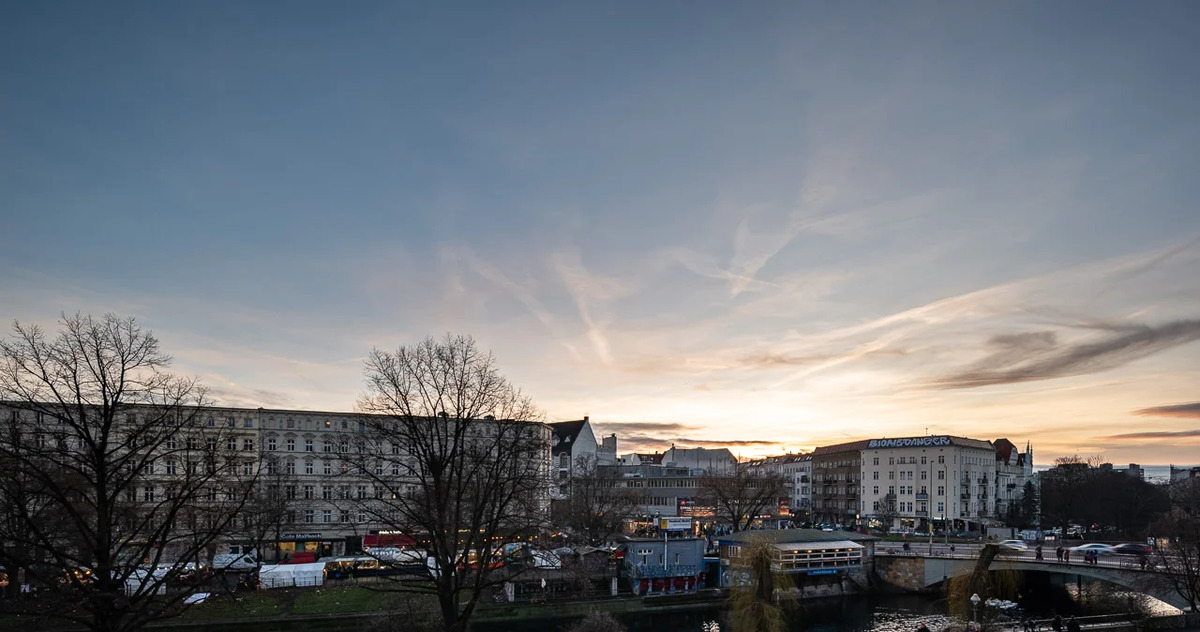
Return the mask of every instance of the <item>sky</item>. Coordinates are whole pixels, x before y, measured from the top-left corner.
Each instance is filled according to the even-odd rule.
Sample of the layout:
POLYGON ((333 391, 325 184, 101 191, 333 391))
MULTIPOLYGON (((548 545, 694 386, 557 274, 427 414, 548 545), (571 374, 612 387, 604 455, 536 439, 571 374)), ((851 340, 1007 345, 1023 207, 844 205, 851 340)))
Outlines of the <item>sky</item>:
POLYGON ((130 315, 155 333, 179 372, 198 376, 222 405, 350 411, 362 392, 365 355, 449 332, 472 335, 555 422, 589 416, 598 434, 617 433, 621 451, 726 446, 744 458, 866 438, 952 434, 1033 444, 1037 463, 1072 454, 1148 464, 1200 462, 1200 6, 1193 2, 816 3, 716 2, 247 3, 2 3, 0 11, 0 320, 54 326, 62 312, 130 315))

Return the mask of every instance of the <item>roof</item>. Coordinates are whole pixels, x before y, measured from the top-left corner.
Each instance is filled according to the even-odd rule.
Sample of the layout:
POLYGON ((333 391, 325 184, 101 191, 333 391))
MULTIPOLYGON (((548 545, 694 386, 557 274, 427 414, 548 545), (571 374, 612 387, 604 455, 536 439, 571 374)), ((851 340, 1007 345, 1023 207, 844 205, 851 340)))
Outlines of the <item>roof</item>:
POLYGON ((584 427, 588 422, 587 418, 582 420, 570 421, 552 423, 546 424, 550 427, 553 434, 552 453, 557 454, 562 451, 569 451, 584 427))
POLYGON ((720 543, 744 543, 757 539, 761 539, 773 544, 786 543, 820 542, 824 543, 829 542, 847 541, 856 542, 872 542, 881 539, 875 536, 855 532, 839 531, 825 531, 813 529, 780 529, 778 530, 761 530, 743 531, 723 536, 718 539, 720 543))
MULTIPOLYGON (((866 548, 862 545, 848 540, 837 540, 833 541, 822 541, 819 543, 821 549, 859 549, 866 548)), ((771 546, 779 550, 793 550, 797 544, 809 544, 807 543, 784 542, 782 543, 776 543, 771 546)))
POLYGON ((870 440, 862 440, 828 446, 817 447, 812 454, 813 457, 850 452, 857 452, 866 448, 870 440))
POLYGON ((1016 450, 1016 446, 1006 438, 1000 438, 993 442, 998 457, 1002 460, 1009 461, 1013 452, 1016 450))

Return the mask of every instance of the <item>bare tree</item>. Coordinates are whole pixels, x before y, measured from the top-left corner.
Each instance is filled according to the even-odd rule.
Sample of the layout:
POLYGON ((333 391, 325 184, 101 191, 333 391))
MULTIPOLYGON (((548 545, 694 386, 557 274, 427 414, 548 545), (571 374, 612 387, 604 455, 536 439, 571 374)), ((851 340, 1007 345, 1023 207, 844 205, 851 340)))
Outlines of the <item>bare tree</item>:
POLYGON ((709 472, 702 476, 699 485, 699 494, 706 503, 713 506, 718 517, 728 521, 735 532, 747 529, 763 510, 775 507, 778 500, 785 492, 785 479, 781 474, 748 467, 739 462, 732 467, 718 472, 709 472))
POLYGON ((132 630, 179 612, 185 593, 158 594, 192 570, 187 565, 206 558, 248 496, 257 472, 257 458, 240 450, 229 425, 205 413, 204 391, 194 379, 175 376, 165 370, 171 359, 159 350, 157 339, 131 319, 109 315, 99 319, 84 315, 62 316, 57 337, 49 338, 41 328, 13 323, 13 338, 0 341, 0 507, 0 559, 15 580, 18 568, 38 590, 38 598, 2 600, 0 605, 6 612, 66 619, 98 631, 132 630))
POLYGON ((1165 582, 1187 601, 1193 612, 1200 610, 1200 479, 1190 478, 1171 483, 1168 488, 1172 506, 1154 524, 1152 532, 1166 540, 1155 547, 1151 558, 1159 572, 1159 581, 1165 582))
POLYGON ((445 630, 465 630, 482 593, 506 578, 506 570, 497 567, 502 555, 504 540, 540 531, 549 505, 549 428, 535 422, 543 417, 528 398, 501 375, 492 354, 480 351, 472 338, 447 336, 439 341, 432 338, 390 352, 373 349, 366 362, 367 387, 359 408, 367 414, 356 474, 371 482, 375 492, 361 507, 387 528, 406 532, 427 545, 430 564, 421 581, 396 582, 395 589, 429 593, 437 596, 445 630))
POLYGON ((287 474, 274 455, 263 458, 258 484, 251 492, 246 508, 241 511, 231 536, 250 546, 255 552, 254 575, 258 576, 265 558, 267 544, 273 545, 272 560, 278 561, 280 557, 279 545, 284 528, 289 524, 289 516, 294 516, 293 500, 288 498, 287 489, 295 489, 297 479, 294 474, 287 474))
POLYGON ((567 508, 563 522, 578 541, 593 545, 600 545, 622 530, 625 522, 638 513, 640 497, 634 490, 627 487, 618 467, 598 465, 593 455, 582 455, 577 458, 569 484, 569 497, 566 502, 567 508))

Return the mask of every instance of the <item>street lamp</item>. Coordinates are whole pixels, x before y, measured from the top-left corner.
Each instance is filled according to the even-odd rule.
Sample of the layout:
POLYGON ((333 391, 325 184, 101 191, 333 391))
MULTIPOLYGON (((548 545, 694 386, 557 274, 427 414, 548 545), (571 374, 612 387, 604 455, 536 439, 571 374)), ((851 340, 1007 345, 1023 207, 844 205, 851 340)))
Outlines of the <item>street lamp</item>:
POLYGON ((970 598, 973 607, 974 615, 972 620, 974 621, 978 620, 978 606, 981 601, 981 599, 977 593, 974 593, 970 598))

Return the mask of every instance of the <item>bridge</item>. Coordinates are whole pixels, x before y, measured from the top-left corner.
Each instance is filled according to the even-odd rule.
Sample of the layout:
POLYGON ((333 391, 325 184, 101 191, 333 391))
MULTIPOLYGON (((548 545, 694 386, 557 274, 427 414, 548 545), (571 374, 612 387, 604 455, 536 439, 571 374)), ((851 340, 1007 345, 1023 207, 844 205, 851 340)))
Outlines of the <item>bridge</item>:
MULTIPOLYGON (((1056 560, 1053 547, 1044 550, 1049 559, 1037 560, 1034 551, 1005 551, 998 555, 989 567, 989 571, 1006 570, 1041 572, 1104 581, 1148 595, 1185 611, 1190 605, 1160 573, 1151 568, 1143 568, 1138 558, 1130 556, 1101 556, 1095 564, 1088 564, 1074 555, 1069 563, 1056 560)), ((900 542, 877 542, 875 554, 876 572, 887 582, 911 590, 928 590, 954 577, 972 572, 981 551, 981 545, 910 542, 910 550, 904 550, 900 542)))

